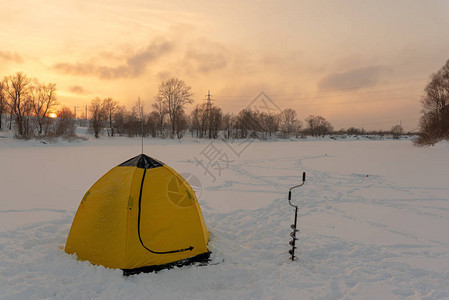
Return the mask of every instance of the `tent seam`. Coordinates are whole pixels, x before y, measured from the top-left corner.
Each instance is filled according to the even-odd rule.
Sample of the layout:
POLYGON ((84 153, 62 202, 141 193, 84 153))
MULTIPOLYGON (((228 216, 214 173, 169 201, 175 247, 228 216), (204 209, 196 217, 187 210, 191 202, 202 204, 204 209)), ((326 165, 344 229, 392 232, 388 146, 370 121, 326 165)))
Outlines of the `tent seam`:
MULTIPOLYGON (((126 244, 125 245, 124 262, 124 266, 127 267, 128 265, 128 259, 129 243, 129 239, 130 219, 130 213, 127 204, 126 211, 127 227, 125 240, 126 244)), ((132 178, 129 190, 129 197, 131 197, 132 199, 132 191, 134 179, 138 168, 135 168, 132 178)), ((131 207, 135 206, 133 202, 131 207)), ((128 199, 128 204, 129 202, 129 198, 128 199)), ((132 212, 132 207, 131 210, 132 212)))

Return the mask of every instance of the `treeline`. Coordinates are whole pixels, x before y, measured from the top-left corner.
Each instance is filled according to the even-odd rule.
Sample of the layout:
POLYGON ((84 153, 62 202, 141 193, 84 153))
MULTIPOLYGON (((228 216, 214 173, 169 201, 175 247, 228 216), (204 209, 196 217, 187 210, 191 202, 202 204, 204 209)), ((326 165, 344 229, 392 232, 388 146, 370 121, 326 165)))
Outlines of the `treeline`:
POLYGON ((320 116, 309 116, 306 120, 307 128, 303 129, 301 121, 297 119, 297 113, 292 109, 287 109, 277 114, 270 114, 249 109, 244 109, 237 114, 225 113, 218 107, 212 104, 203 103, 194 107, 191 113, 187 115, 184 111, 180 111, 176 116, 175 122, 171 121, 167 112, 163 110, 152 110, 149 114, 142 113, 142 107, 139 100, 130 110, 109 98, 101 99, 95 98, 89 107, 90 117, 90 126, 94 135, 98 138, 102 131, 109 136, 127 136, 131 137, 138 136, 168 138, 182 138, 184 134, 189 133, 193 137, 214 139, 219 138, 233 139, 244 138, 257 138, 266 139, 272 137, 288 137, 293 136, 298 137, 306 135, 321 136, 331 133, 333 129, 329 122, 320 116))
POLYGON ((93 134, 97 138, 102 134, 109 136, 124 136, 133 137, 137 136, 167 138, 180 138, 189 133, 193 137, 214 139, 220 138, 233 139, 257 138, 262 139, 312 136, 317 137, 333 133, 354 135, 371 134, 391 134, 398 138, 403 132, 402 126, 396 125, 389 131, 366 132, 365 130, 352 127, 346 130, 334 131, 333 127, 323 116, 311 115, 301 121, 294 109, 288 108, 275 113, 246 108, 237 113, 225 113, 210 100, 192 107, 190 114, 186 112, 187 106, 193 103, 191 88, 183 81, 176 78, 168 79, 160 84, 149 113, 144 113, 144 104, 140 99, 129 109, 110 97, 102 99, 98 97, 92 100, 88 107, 87 116, 83 113, 80 119, 75 120, 75 113, 65 106, 54 114, 57 104, 56 87, 54 83, 43 84, 30 79, 21 72, 14 75, 6 77, 0 83, 0 130, 3 123, 2 117, 10 115, 6 124, 10 130, 14 127, 16 138, 59 136, 74 136, 76 123, 89 127, 93 134))
POLYGON ((185 111, 185 107, 193 102, 189 87, 181 80, 173 78, 161 83, 159 91, 152 104, 152 111, 146 114, 143 113, 143 105, 139 99, 130 110, 110 98, 101 99, 95 98, 89 107, 91 121, 90 126, 95 136, 98 137, 102 131, 106 131, 108 136, 116 135, 133 137, 138 136, 168 138, 182 138, 185 133, 190 133, 193 137, 213 139, 219 138, 234 139, 254 138, 265 139, 274 137, 281 138, 312 136, 317 137, 329 134, 352 135, 391 135, 396 139, 405 133, 401 125, 395 125, 388 131, 367 131, 353 127, 334 131, 333 126, 324 117, 316 115, 310 115, 303 122, 298 117, 297 112, 293 109, 289 108, 277 113, 271 113, 245 108, 236 114, 230 113, 223 113, 222 109, 209 101, 196 105, 188 115, 185 111))
POLYGON ((69 108, 64 107, 57 112, 58 119, 50 118, 50 113, 54 110, 57 105, 56 92, 56 84, 52 83, 45 84, 29 78, 23 73, 19 72, 14 75, 4 77, 0 84, 0 131, 4 125, 3 119, 5 115, 7 119, 6 125, 10 130, 15 129, 15 137, 20 138, 58 136, 67 136, 74 135, 75 124, 73 114, 69 108))
POLYGON ((105 130, 108 136, 146 136, 166 138, 181 138, 188 131, 193 137, 215 139, 220 137, 228 139, 251 138, 288 137, 293 136, 298 137, 303 135, 322 136, 330 133, 334 130, 332 126, 324 117, 311 115, 305 119, 306 128, 303 129, 303 122, 298 119, 296 111, 290 108, 276 114, 263 112, 248 108, 243 109, 238 114, 223 113, 222 109, 209 101, 195 106, 190 114, 186 114, 186 106, 193 102, 191 90, 182 80, 172 78, 161 83, 158 93, 152 105, 152 111, 146 114, 143 113, 143 105, 139 99, 130 110, 110 98, 101 99, 96 97, 89 106, 90 118, 90 126, 95 137, 99 137, 100 133, 105 130))

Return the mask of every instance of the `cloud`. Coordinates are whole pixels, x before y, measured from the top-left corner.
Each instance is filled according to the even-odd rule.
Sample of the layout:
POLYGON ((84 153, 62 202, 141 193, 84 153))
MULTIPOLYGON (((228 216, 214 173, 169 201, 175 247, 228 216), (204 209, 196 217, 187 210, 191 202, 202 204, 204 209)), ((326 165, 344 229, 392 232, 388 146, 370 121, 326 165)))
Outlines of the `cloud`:
POLYGON ((226 56, 222 53, 218 52, 212 53, 204 51, 189 50, 186 54, 186 58, 193 61, 195 63, 197 71, 204 73, 208 73, 208 72, 225 68, 227 64, 226 56))
POLYGON ((76 94, 86 94, 89 92, 86 89, 79 85, 74 85, 69 87, 69 91, 76 94))
POLYGON ((19 54, 14 52, 0 51, 0 60, 11 61, 18 63, 23 63, 23 59, 19 54))
POLYGON ((173 48, 172 43, 165 40, 157 40, 154 41, 144 49, 128 57, 124 57, 125 63, 114 67, 98 65, 94 63, 58 63, 54 65, 54 68, 61 73, 75 75, 93 75, 103 79, 132 78, 137 77, 145 72, 148 65, 171 52, 173 48))
POLYGON ((334 90, 355 90, 363 88, 377 85, 380 81, 382 75, 386 73, 389 69, 383 66, 370 66, 366 67, 355 69, 340 73, 334 73, 327 76, 321 79, 318 83, 318 88, 323 91, 334 90))
POLYGON ((160 81, 164 81, 170 78, 171 76, 172 78, 172 74, 170 72, 166 71, 161 71, 163 72, 158 72, 156 76, 160 81))
POLYGON ((212 71, 223 69, 228 65, 228 59, 230 55, 229 51, 225 47, 219 43, 213 42, 209 40, 203 39, 199 39, 195 44, 201 44, 201 48, 190 46, 186 52, 185 57, 186 61, 192 63, 197 72, 204 73, 208 73, 212 71))

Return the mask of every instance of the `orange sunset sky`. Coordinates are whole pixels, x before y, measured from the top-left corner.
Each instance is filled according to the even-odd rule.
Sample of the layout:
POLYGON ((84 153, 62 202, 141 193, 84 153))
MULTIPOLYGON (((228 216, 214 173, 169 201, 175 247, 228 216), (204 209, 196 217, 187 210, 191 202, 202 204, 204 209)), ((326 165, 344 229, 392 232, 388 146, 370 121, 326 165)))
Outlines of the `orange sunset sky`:
POLYGON ((202 102, 208 90, 224 112, 238 112, 263 90, 281 108, 294 108, 302 120, 310 114, 323 115, 337 129, 353 126, 368 129, 389 129, 401 121, 406 131, 415 129, 418 125, 421 107, 420 100, 431 73, 437 71, 449 58, 449 1, 348 1, 187 1, 163 1, 131 0, 127 1, 71 0, 1 0, 0 32, 0 78, 20 71, 45 83, 56 83, 59 102, 70 107, 87 105, 94 97, 112 97, 129 108, 140 96, 149 112, 160 82, 172 76, 182 79, 192 87, 196 104, 202 102))

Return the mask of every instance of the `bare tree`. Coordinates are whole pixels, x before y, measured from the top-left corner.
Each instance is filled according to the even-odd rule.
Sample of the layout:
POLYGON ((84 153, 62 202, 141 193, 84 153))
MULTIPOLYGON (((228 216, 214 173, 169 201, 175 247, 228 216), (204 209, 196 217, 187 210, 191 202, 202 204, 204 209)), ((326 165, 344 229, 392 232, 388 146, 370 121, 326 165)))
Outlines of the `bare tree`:
POLYGON ((188 119, 183 109, 179 111, 177 116, 176 119, 177 124, 176 125, 176 134, 178 139, 181 139, 183 136, 185 130, 187 129, 188 125, 188 119))
POLYGON ((33 111, 37 125, 38 136, 41 136, 43 133, 43 129, 44 125, 48 123, 49 118, 48 114, 53 107, 57 105, 56 90, 56 84, 50 83, 46 85, 39 85, 32 89, 31 95, 33 111))
POLYGON ((124 106, 117 106, 117 108, 115 111, 113 119, 114 119, 114 125, 116 132, 119 136, 121 136, 125 135, 126 119, 128 113, 126 107, 124 106))
POLYGON ((234 114, 225 113, 227 114, 224 114, 222 119, 224 131, 224 135, 226 139, 230 139, 232 134, 233 137, 234 135, 235 128, 236 118, 234 114))
POLYGON ((433 112, 439 116, 446 106, 449 105, 449 59, 446 63, 438 72, 431 75, 431 79, 425 89, 425 94, 421 102, 422 102, 425 112, 433 112))
POLYGON ((106 117, 108 121, 110 130, 110 136, 114 137, 114 123, 113 125, 114 117, 115 113, 118 108, 118 102, 109 97, 110 98, 105 98, 103 101, 103 107, 105 114, 106 117))
POLYGON ((144 136, 144 132, 142 132, 142 125, 144 121, 144 105, 139 97, 132 109, 132 111, 136 118, 135 124, 135 128, 136 136, 144 136))
POLYGON ((29 93, 31 85, 31 81, 26 75, 21 72, 19 72, 14 75, 6 77, 4 81, 4 87, 5 93, 8 99, 7 104, 11 112, 11 116, 14 115, 17 128, 17 137, 21 138, 25 137, 26 129, 26 116, 31 108, 30 101, 29 93))
POLYGON ((423 114, 420 123, 420 135, 416 143, 419 145, 426 145, 433 144, 438 141, 444 139, 449 139, 449 59, 444 66, 437 72, 431 75, 431 79, 424 90, 425 94, 421 101, 423 105, 423 114))
POLYGON ((219 107, 209 103, 202 103, 194 108, 190 115, 190 120, 192 132, 193 137, 193 131, 197 130, 196 131, 196 136, 201 138, 206 137, 210 139, 216 139, 218 136, 218 134, 222 127, 222 120, 223 116, 222 111, 219 107))
POLYGON ((279 118, 277 115, 270 113, 268 114, 266 114, 264 119, 266 130, 267 128, 270 138, 274 132, 275 133, 278 130, 279 126, 279 118))
POLYGON ((429 145, 433 145, 442 139, 435 133, 440 131, 440 125, 438 121, 438 117, 432 112, 427 112, 422 115, 420 119, 420 123, 419 125, 420 129, 419 136, 414 142, 414 144, 420 146, 429 145))
POLYGON ((33 104, 31 99, 30 94, 29 94, 26 101, 24 103, 24 107, 23 111, 24 115, 23 120, 23 137, 27 138, 32 136, 33 135, 32 126, 32 112, 33 104))
POLYGON ((221 130, 222 120, 223 117, 222 112, 220 108, 216 106, 211 106, 209 109, 209 114, 208 118, 209 122, 209 139, 214 138, 212 139, 216 139, 218 136, 219 131, 221 130))
POLYGON ((177 119, 185 107, 185 105, 193 102, 191 90, 191 87, 186 85, 183 81, 176 78, 171 78, 161 83, 159 87, 159 91, 156 97, 156 101, 160 101, 166 108, 169 116, 171 127, 171 134, 172 138, 175 136, 177 123, 177 119))
POLYGON ((158 112, 157 111, 153 111, 148 115, 146 125, 147 129, 148 127, 149 132, 153 138, 158 136, 157 135, 159 130, 159 126, 160 116, 158 112))
POLYGON ((396 125, 392 127, 390 131, 391 131, 391 135, 392 134, 394 139, 399 139, 400 137, 403 133, 403 127, 400 125, 396 125))
POLYGON ((286 109, 284 109, 280 114, 279 116, 280 120, 280 124, 282 132, 284 135, 288 136, 292 133, 296 132, 297 118, 297 114, 295 110, 290 108, 286 109))
POLYGON ((260 114, 257 110, 253 110, 250 108, 245 108, 239 112, 237 118, 237 122, 236 126, 238 130, 237 138, 257 137, 257 132, 261 132, 265 130, 263 124, 260 119, 260 114))
POLYGON ((202 103, 201 105, 197 106, 198 110, 199 126, 200 136, 198 136, 202 138, 206 136, 207 136, 208 122, 207 107, 207 103, 202 103))
POLYGON ((89 106, 89 110, 91 118, 91 126, 94 132, 95 138, 99 138, 99 135, 101 131, 104 127, 104 122, 106 118, 105 110, 104 109, 102 100, 98 97, 96 97, 96 98, 92 100, 90 105, 89 106))
MULTIPOLYGON (((303 125, 301 121, 300 120, 296 120, 295 125, 295 130, 294 128, 295 132, 294 130, 295 133, 295 137, 298 138, 302 133, 302 127, 303 125)), ((332 129, 332 126, 331 127, 332 129)))
POLYGON ((344 130, 342 131, 349 135, 360 135, 364 133, 364 130, 363 129, 359 129, 354 127, 352 127, 348 128, 345 132, 344 130))
POLYGON ((330 133, 333 129, 333 128, 329 122, 324 118, 321 116, 317 116, 311 115, 305 119, 308 126, 308 130, 311 135, 316 137, 320 136, 324 136, 326 134, 330 133))
POLYGON ((200 123, 200 114, 201 114, 200 110, 201 110, 199 105, 196 105, 196 106, 192 111, 190 115, 190 122, 191 126, 192 136, 192 138, 195 130, 196 132, 196 137, 199 137, 200 123))
POLYGON ((118 124, 123 122, 123 129, 123 134, 125 134, 129 137, 142 136, 142 135, 147 136, 150 131, 148 127, 148 118, 144 116, 143 111, 143 105, 139 98, 131 109, 130 111, 123 109, 122 115, 124 115, 124 120, 122 120, 123 116, 120 116, 120 119, 117 119, 118 124), (143 125, 143 130, 141 129, 143 125))
MULTIPOLYGON (((157 126, 160 133, 161 138, 163 135, 164 120, 166 115, 168 111, 166 104, 163 98, 159 97, 156 97, 155 101, 152 106, 157 114, 158 114, 158 121, 157 126)), ((153 115, 153 119, 154 118, 157 116, 153 115)))
POLYGON ((4 86, 6 84, 2 81, 0 81, 0 130, 2 130, 3 120, 3 113, 5 112, 6 108, 6 98, 4 86))
POLYGON ((13 129, 12 128, 13 113, 13 109, 10 108, 9 101, 10 101, 9 96, 6 92, 6 87, 8 78, 9 77, 5 76, 2 81, 1 84, 2 84, 2 88, 4 99, 4 103, 5 113, 9 113, 9 130, 13 129))
POLYGON ((75 134, 75 116, 71 109, 65 106, 57 112, 57 116, 55 134, 57 136, 74 136, 75 134))

